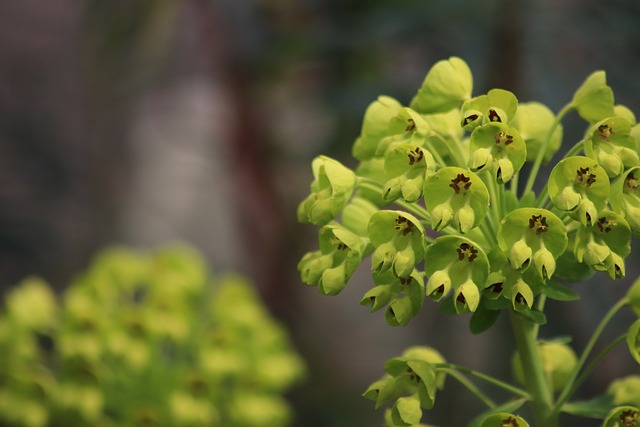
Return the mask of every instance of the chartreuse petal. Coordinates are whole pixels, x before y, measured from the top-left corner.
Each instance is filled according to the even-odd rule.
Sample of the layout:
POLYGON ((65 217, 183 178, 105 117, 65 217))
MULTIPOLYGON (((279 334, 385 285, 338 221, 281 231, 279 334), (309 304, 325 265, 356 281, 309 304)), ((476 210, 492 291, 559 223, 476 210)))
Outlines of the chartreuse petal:
POLYGON ((611 185, 611 192, 610 203, 613 210, 618 213, 624 216, 636 236, 640 237, 640 167, 634 167, 620 175, 611 185))
POLYGON ((628 121, 632 126, 636 125, 636 118, 634 113, 626 106, 619 104, 614 106, 614 115, 618 117, 621 117, 628 121))
POLYGON ((640 427, 640 410, 634 406, 620 406, 611 410, 605 419, 602 425, 604 427, 640 427))
POLYGON ((443 113, 457 107, 464 101, 470 98, 473 86, 472 73, 465 61, 457 57, 452 57, 447 60, 438 61, 429 71, 421 87, 411 103, 410 107, 422 114, 443 113))
POLYGON ((640 161, 637 150, 637 145, 635 139, 630 135, 631 125, 627 120, 621 117, 611 117, 595 123, 591 129, 585 142, 585 152, 587 156, 597 161, 605 170, 610 178, 614 178, 621 174, 625 168, 633 167, 639 165, 640 161))
POLYGON ((440 230, 453 223, 454 227, 461 233, 465 233, 479 225, 487 213, 489 205, 489 196, 487 188, 479 177, 474 173, 459 167, 444 167, 426 178, 424 189, 424 202, 431 215, 431 226, 435 231, 440 230))
POLYGON ((424 259, 424 230, 419 220, 410 214, 402 211, 382 210, 374 214, 369 221, 368 230, 370 240, 375 248, 372 258, 372 270, 381 273, 392 268, 394 275, 403 278, 409 277, 415 266, 424 259))
POLYGON ((427 409, 431 409, 434 405, 438 383, 438 378, 434 366, 427 360, 410 355, 409 357, 405 356, 397 357, 391 359, 386 362, 384 368, 386 372, 398 381, 402 381, 406 386, 406 392, 412 393, 416 393, 419 398, 420 407, 427 409))
POLYGON ((391 415, 391 419, 394 424, 398 426, 412 426, 420 422, 422 415, 422 410, 420 406, 420 399, 417 393, 409 396, 398 398, 392 408, 391 415))
MULTIPOLYGON (((535 160, 540 150, 544 145, 550 129, 554 122, 555 117, 552 111, 545 105, 537 102, 519 103, 516 115, 510 125, 518 130, 526 145, 526 160, 531 161, 535 160)), ((562 142, 563 128, 561 124, 556 126, 553 134, 547 144, 543 158, 543 164, 548 163, 560 147, 562 142)))
POLYGON ((363 394, 365 398, 376 402, 375 409, 379 408, 386 402, 390 400, 394 400, 401 396, 405 391, 402 383, 397 381, 390 375, 386 375, 379 380, 376 381, 367 388, 363 394))
POLYGON ((572 216, 584 225, 591 225, 599 213, 606 205, 610 191, 610 182, 605 170, 595 160, 581 156, 573 156, 560 161, 553 169, 549 177, 548 186, 549 197, 555 206, 560 210, 569 212, 572 216))
MULTIPOLYGON (((424 346, 413 346, 404 350, 401 357, 414 360, 421 360, 432 364, 441 363, 445 363, 446 361, 442 354, 432 347, 424 346)), ((437 372, 436 377, 436 385, 438 389, 443 389, 446 376, 445 372, 437 372)))
POLYGON ((392 201, 400 197, 409 202, 414 202, 421 198, 425 179, 428 174, 433 174, 435 169, 435 162, 430 152, 419 146, 411 144, 399 144, 394 146, 386 153, 384 165, 387 181, 384 186, 383 198, 387 201, 392 201))
POLYGON ((555 261, 565 251, 568 241, 564 224, 557 216, 548 210, 536 208, 519 208, 508 214, 501 222, 498 232, 498 244, 510 263, 511 267, 517 270, 525 270, 531 263, 544 281, 550 277, 555 267, 555 261))
MULTIPOLYGON (((549 342, 538 342, 538 351, 541 357, 544 371, 551 386, 554 391, 562 390, 570 379, 573 370, 577 363, 577 356, 573 349, 566 343, 555 341, 549 342)), ((519 353, 515 352, 512 358, 512 367, 514 376, 519 383, 526 384, 519 353)))
POLYGON ((426 288, 427 295, 438 302, 452 290, 454 294, 454 306, 457 313, 463 313, 475 310, 478 306, 480 298, 480 291, 486 287, 489 270, 489 261, 483 250, 474 241, 458 236, 447 235, 438 237, 426 250, 425 257, 428 261, 425 266, 425 274, 429 277, 426 288))
POLYGON ((631 326, 628 330, 626 342, 629 350, 632 356, 639 365, 640 363, 640 319, 637 319, 631 326))
POLYGON ((381 140, 390 135, 389 130, 389 123, 398 113, 402 106, 397 100, 387 96, 380 96, 377 100, 370 104, 365 112, 361 132, 353 145, 352 154, 356 159, 361 161, 369 159, 373 157, 381 140))
POLYGON ((356 185, 356 177, 355 173, 337 161, 325 156, 318 156, 312 162, 312 167, 314 179, 311 185, 311 194, 298 206, 298 220, 301 222, 309 222, 316 225, 322 225, 326 224, 337 216, 342 210, 349 200, 356 185))
POLYGON ((337 223, 331 222, 319 230, 319 251, 307 253, 298 264, 299 269, 303 283, 310 285, 317 286, 321 294, 334 295, 338 293, 345 287, 347 282, 361 262, 368 244, 367 240, 359 236, 337 223))
POLYGON ((614 115, 614 97, 612 89, 606 83, 606 75, 604 71, 597 71, 588 76, 587 78, 574 94, 572 102, 573 107, 577 109, 579 115, 588 122, 593 123, 614 115))
POLYGON ((469 146, 469 166, 472 171, 491 170, 499 183, 507 182, 511 179, 514 173, 519 171, 526 161, 527 151, 525 143, 517 129, 508 127, 506 124, 499 122, 492 122, 476 128, 472 133, 469 146))
POLYGON ((596 270, 607 272, 612 279, 624 277, 625 273, 624 259, 630 254, 631 229, 623 217, 615 212, 604 210, 598 216, 591 226, 581 227, 577 230, 573 251, 578 261, 586 263, 596 270))
POLYGON ((501 89, 492 89, 485 95, 481 95, 466 101, 461 107, 461 127, 468 131, 472 131, 480 125, 495 122, 507 124, 515 117, 518 106, 518 101, 514 94, 508 91, 501 89))
POLYGON ((520 416, 508 413, 496 413, 488 416, 480 425, 480 427, 529 427, 529 424, 520 416))

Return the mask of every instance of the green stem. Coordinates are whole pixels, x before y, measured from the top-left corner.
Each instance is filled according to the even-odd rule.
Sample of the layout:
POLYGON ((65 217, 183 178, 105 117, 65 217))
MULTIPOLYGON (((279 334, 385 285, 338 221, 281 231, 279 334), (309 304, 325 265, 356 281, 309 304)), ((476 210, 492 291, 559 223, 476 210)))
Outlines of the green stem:
POLYGON ((534 416, 536 420, 536 425, 547 427, 558 427, 558 420, 557 415, 553 411, 553 398, 551 389, 544 372, 541 358, 537 345, 537 329, 536 325, 521 318, 512 312, 511 315, 511 322, 514 334, 517 349, 521 362, 526 384, 532 400, 531 404, 534 416))
MULTIPOLYGON (((392 202, 395 204, 420 218, 425 220, 430 223, 431 218, 429 212, 423 207, 416 203, 408 203, 401 199, 399 199, 392 202)), ((358 186, 364 188, 379 192, 381 194, 383 193, 383 189, 381 184, 377 182, 367 178, 359 178, 358 186)))
POLYGON ((559 395, 554 411, 557 413, 565 402, 569 399, 577 387, 576 385, 578 376, 588 357, 604 329, 618 311, 629 303, 628 298, 624 297, 615 304, 606 314, 600 322, 584 349, 577 363, 572 372, 569 380, 559 395))
POLYGON ((496 406, 495 402, 489 397, 484 393, 473 383, 461 373, 455 370, 446 368, 442 368, 441 370, 457 380, 469 390, 473 394, 486 405, 492 409, 496 406))
POLYGON ((546 150, 557 127, 566 114, 576 107, 571 103, 563 107, 556 117, 545 138, 544 142, 540 148, 527 181, 523 194, 526 194, 531 191, 544 157, 546 150))
POLYGON ((462 366, 450 363, 436 363, 432 365, 437 369, 449 369, 473 376, 510 392, 514 394, 528 399, 530 398, 530 394, 519 388, 488 375, 462 366))

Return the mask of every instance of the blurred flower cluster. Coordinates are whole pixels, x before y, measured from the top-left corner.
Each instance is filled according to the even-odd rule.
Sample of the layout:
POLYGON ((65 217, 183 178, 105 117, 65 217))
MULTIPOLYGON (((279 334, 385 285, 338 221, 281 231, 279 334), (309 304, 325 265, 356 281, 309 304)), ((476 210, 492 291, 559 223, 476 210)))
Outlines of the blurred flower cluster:
POLYGON ((282 394, 305 374, 303 362, 293 349, 285 331, 267 312, 250 283, 238 276, 212 278, 199 254, 191 248, 175 245, 147 255, 124 248, 110 248, 101 253, 86 273, 76 279, 59 299, 45 282, 37 278, 27 278, 7 295, 5 308, 0 314, 0 425, 21 426, 199 426, 252 427, 289 425, 291 410, 282 394))

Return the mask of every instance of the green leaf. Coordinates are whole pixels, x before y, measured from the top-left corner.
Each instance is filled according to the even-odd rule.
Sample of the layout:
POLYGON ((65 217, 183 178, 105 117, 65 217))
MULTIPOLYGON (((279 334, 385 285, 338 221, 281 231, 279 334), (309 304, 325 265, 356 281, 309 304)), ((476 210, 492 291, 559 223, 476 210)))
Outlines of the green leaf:
POLYGON ((587 78, 574 94, 572 102, 573 107, 577 109, 579 115, 588 122, 593 123, 603 119, 614 115, 614 97, 612 89, 606 83, 606 75, 604 71, 597 71, 588 76, 587 78))
POLYGON ((547 323, 546 315, 542 312, 536 309, 525 309, 520 311, 516 311, 516 314, 528 321, 539 325, 543 325, 547 323))
POLYGON ((499 316, 502 310, 495 310, 487 308, 485 303, 486 299, 484 297, 480 303, 477 310, 473 314, 470 320, 470 329, 473 334, 479 334, 487 330, 495 323, 499 316))
POLYGON ((457 57, 452 57, 447 60, 438 61, 429 71, 419 91, 412 101, 410 107, 422 114, 443 113, 457 107, 464 101, 470 98, 473 84, 471 71, 465 61, 457 57))
MULTIPOLYGON (((555 277, 571 282, 581 282, 590 278, 595 274, 594 270, 584 263, 579 262, 576 258, 572 250, 567 250, 557 259, 556 264, 555 277)), ((569 247, 575 246, 570 242, 569 247)))
POLYGON ((616 406, 613 400, 613 396, 608 393, 587 401, 579 401, 566 403, 561 407, 561 411, 572 415, 589 418, 604 419, 611 410, 616 406))
POLYGON ((555 281, 551 280, 543 287, 542 292, 543 294, 552 299, 560 301, 575 301, 580 299, 580 295, 571 289, 555 281))

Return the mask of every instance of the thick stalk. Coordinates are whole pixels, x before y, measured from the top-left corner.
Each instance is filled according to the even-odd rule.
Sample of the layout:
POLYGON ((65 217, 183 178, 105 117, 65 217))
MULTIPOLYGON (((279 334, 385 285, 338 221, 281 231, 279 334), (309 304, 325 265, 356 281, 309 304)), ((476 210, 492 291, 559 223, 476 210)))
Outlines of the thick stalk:
POLYGON ((531 405, 537 426, 552 427, 559 427, 557 413, 554 413, 553 396, 544 372, 541 358, 537 348, 537 329, 536 325, 521 318, 514 313, 511 313, 511 322, 514 334, 517 349, 520 359, 527 389, 531 397, 531 405))

